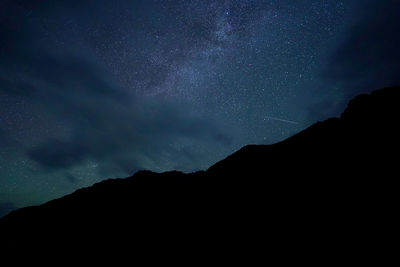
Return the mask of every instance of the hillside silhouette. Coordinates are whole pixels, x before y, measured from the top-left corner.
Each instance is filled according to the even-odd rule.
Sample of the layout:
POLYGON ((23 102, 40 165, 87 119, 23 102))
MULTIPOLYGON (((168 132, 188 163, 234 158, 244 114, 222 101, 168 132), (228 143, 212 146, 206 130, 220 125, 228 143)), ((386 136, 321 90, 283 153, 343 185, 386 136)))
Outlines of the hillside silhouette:
POLYGON ((398 125, 400 87, 393 87, 358 96, 352 100, 340 117, 317 123, 290 138, 272 145, 252 145, 246 146, 204 171, 187 174, 179 172, 156 173, 143 170, 128 178, 106 180, 40 206, 28 207, 12 212, 0 220, 1 251, 46 253, 76 251, 94 251, 100 254, 127 251, 134 261, 141 259, 158 262, 174 259, 178 261, 249 264, 272 262, 278 260, 281 264, 298 262, 331 263, 355 263, 364 262, 381 264, 388 260, 386 256, 395 250, 391 243, 396 225, 398 178, 399 129, 398 125))

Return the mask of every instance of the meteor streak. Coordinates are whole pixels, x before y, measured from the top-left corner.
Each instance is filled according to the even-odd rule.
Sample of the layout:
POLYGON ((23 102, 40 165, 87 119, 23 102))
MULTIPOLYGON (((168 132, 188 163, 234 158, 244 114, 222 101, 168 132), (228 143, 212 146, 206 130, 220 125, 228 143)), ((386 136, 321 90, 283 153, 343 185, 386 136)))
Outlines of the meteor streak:
POLYGON ((266 116, 265 115, 264 120, 267 119, 278 121, 292 124, 300 124, 297 122, 283 119, 270 116, 266 116))

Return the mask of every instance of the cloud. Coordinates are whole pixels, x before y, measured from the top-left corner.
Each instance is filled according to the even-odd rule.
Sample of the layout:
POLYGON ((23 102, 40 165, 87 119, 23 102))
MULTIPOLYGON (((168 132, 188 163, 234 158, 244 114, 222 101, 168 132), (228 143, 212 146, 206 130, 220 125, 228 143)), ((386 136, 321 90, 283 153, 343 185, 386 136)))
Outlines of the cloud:
POLYGON ((325 70, 324 77, 344 88, 344 94, 351 97, 362 92, 369 91, 383 87, 400 83, 400 48, 400 21, 398 17, 400 13, 400 2, 395 0, 390 0, 386 1, 370 1, 360 5, 370 5, 364 10, 368 10, 350 31, 346 39, 335 52, 325 70))
POLYGON ((330 55, 321 69, 319 82, 312 96, 315 100, 311 100, 307 110, 310 121, 323 120, 330 117, 339 116, 347 106, 349 100, 362 93, 367 93, 382 88, 400 84, 400 36, 396 33, 400 32, 400 21, 398 17, 400 10, 400 2, 395 0, 382 1, 376 0, 370 0, 363 2, 353 0, 353 9, 358 10, 354 17, 346 19, 352 23, 343 35, 342 39, 330 55))
POLYGON ((66 174, 65 176, 66 180, 73 184, 75 184, 78 180, 74 175, 70 174, 66 174))
MULTIPOLYGON (((229 138, 216 124, 192 112, 183 104, 153 100, 135 94, 133 88, 126 88, 100 62, 99 58, 79 42, 79 38, 72 41, 68 39, 74 34, 65 27, 60 27, 65 30, 60 38, 58 32, 51 32, 52 24, 44 25, 50 29, 44 33, 36 21, 48 19, 53 23, 62 23, 49 11, 54 11, 54 7, 41 8, 39 3, 26 6, 22 0, 19 6, 14 6, 16 17, 5 16, 0 23, 0 41, 0 71, 0 92, 18 97, 34 105, 33 115, 51 118, 64 128, 61 133, 53 129, 54 125, 48 125, 49 136, 42 136, 41 141, 32 146, 24 148, 28 157, 39 164, 46 171, 50 171, 68 169, 91 160, 100 161, 107 165, 104 169, 111 169, 117 166, 125 171, 132 171, 149 166, 149 163, 160 161, 165 153, 179 153, 180 150, 171 149, 171 143, 178 140, 187 140, 224 145, 229 138), (46 39, 46 33, 50 32, 54 38, 46 39), (65 42, 61 46, 56 42, 65 42)), ((84 29, 78 29, 78 34, 84 36, 84 29)), ((0 139, 5 140, 5 134, 1 133, 0 139)), ((63 12, 59 17, 66 17, 63 12)), ((76 180, 66 177, 72 182, 76 180)))

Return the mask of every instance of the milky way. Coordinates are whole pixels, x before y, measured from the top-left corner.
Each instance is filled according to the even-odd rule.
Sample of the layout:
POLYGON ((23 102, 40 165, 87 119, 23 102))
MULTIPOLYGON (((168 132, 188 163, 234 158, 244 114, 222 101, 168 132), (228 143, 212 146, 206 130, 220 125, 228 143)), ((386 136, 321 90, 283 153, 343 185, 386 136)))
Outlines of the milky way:
POLYGON ((398 24, 392 22, 399 5, 395 0, 383 4, 378 1, 301 0, 297 1, 282 0, 202 1, 189 0, 119 1, 87 0, 29 1, 4 1, 0 6, 0 206, 7 209, 40 203, 110 177, 126 177, 141 169, 160 171, 172 170, 193 171, 206 168, 246 144, 271 144, 287 138, 316 122, 339 114, 353 95, 398 82, 398 72, 384 70, 382 66, 397 67, 400 55, 386 54, 400 41, 390 33, 398 31, 398 24), (366 55, 376 55, 373 61, 365 61, 366 55), (386 45, 381 48, 377 40, 384 40, 386 45), (376 65, 377 76, 370 75, 376 65), (371 22, 379 28, 372 31, 371 22), (359 42, 370 45, 358 46, 359 42))

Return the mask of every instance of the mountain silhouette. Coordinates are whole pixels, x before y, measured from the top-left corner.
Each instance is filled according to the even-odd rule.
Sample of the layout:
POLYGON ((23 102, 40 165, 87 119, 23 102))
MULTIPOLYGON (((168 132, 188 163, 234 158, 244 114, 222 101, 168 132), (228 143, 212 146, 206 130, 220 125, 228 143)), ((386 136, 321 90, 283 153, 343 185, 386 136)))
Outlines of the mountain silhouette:
POLYGON ((38 206, 19 209, 0 219, 0 232, 1 252, 9 251, 42 253, 63 252, 68 255, 77 251, 93 251, 99 254, 126 251, 135 261, 144 260, 158 262, 173 260, 195 263, 201 262, 249 264, 278 262, 282 265, 288 263, 383 263, 390 260, 387 256, 396 249, 392 243, 397 223, 397 214, 399 133, 398 123, 400 87, 393 87, 358 96, 352 100, 340 117, 317 123, 303 131, 281 142, 271 145, 252 145, 246 146, 204 171, 186 174, 179 172, 156 173, 143 170, 128 178, 106 180, 63 197, 38 206))

